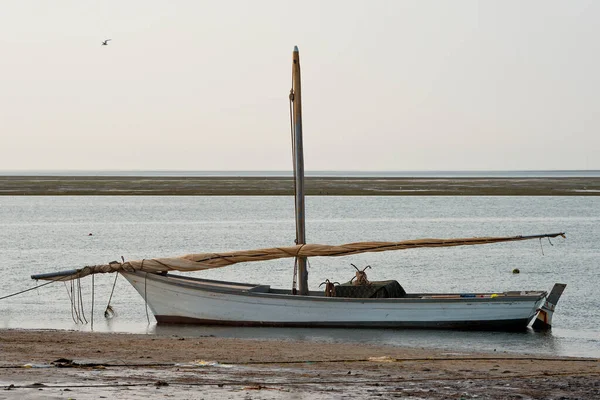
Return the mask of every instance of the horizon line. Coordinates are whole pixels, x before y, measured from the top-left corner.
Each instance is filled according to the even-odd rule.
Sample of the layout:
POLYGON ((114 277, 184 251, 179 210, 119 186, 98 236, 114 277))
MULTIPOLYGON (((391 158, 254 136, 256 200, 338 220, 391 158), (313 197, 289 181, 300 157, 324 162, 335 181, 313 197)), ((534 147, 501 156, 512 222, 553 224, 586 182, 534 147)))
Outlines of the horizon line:
MULTIPOLYGON (((379 170, 373 169, 305 169, 305 172, 365 172, 370 173, 383 172, 387 173, 398 172, 406 173, 415 172, 424 172, 428 173, 433 172, 581 172, 585 171, 594 172, 600 171, 600 169, 438 169, 383 169, 379 170)), ((86 169, 75 169, 0 169, 0 173, 5 172, 101 172, 293 172, 293 169, 86 169)))

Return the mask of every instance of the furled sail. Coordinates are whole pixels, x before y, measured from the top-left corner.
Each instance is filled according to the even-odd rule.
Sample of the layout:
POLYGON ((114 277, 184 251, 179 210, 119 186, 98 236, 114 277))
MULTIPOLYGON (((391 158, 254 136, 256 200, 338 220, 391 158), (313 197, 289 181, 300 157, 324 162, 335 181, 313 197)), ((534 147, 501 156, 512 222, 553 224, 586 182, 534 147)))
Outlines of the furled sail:
POLYGON ((32 279, 65 281, 84 277, 91 274, 121 272, 145 271, 151 273, 157 273, 173 271, 188 272, 222 267, 238 263, 270 260, 283 258, 304 257, 337 257, 369 252, 375 252, 433 247, 445 247, 487 244, 545 238, 565 237, 565 233, 554 233, 526 236, 492 237, 458 238, 444 239, 421 239, 396 242, 361 242, 339 245, 306 244, 284 247, 217 253, 201 253, 169 258, 158 258, 121 262, 114 261, 107 264, 96 265, 60 272, 32 275, 32 279))

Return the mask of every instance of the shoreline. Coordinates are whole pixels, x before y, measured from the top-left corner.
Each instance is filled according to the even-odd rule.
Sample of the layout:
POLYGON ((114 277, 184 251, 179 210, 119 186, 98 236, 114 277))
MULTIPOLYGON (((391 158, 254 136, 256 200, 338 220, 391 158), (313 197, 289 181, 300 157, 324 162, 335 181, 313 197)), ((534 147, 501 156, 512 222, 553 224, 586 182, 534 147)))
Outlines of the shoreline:
POLYGON ((6 389, 0 392, 0 399, 70 397, 80 399, 123 396, 134 398, 160 395, 178 399, 194 397, 263 398, 267 399, 297 397, 303 398, 378 397, 413 397, 433 399, 482 398, 505 399, 528 398, 564 398, 594 399, 600 396, 600 359, 588 358, 532 356, 501 353, 475 353, 419 348, 402 348, 389 346, 264 339, 240 339, 206 336, 155 335, 43 330, 0 330, 0 384, 6 389))
MULTIPOLYGON (((265 196, 293 196, 293 179, 289 177, 141 177, 123 176, 119 177, 107 176, 0 176, 0 195, 20 196, 59 196, 63 195, 78 196, 82 195, 109 196, 265 196)), ((309 196, 600 196, 600 177, 586 177, 478 178, 414 178, 392 177, 305 177, 305 193, 309 196)))

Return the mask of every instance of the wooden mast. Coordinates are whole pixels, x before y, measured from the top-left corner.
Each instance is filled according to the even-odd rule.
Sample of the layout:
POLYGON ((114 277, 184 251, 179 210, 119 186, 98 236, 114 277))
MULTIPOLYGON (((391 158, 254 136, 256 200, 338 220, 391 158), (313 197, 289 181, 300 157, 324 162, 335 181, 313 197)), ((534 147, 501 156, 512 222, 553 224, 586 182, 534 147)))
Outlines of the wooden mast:
MULTIPOLYGON (((296 243, 301 245, 306 243, 305 227, 305 208, 304 185, 304 163, 303 150, 302 127, 301 86, 301 77, 300 70, 299 51, 296 45, 293 52, 292 78, 293 82, 293 115, 294 137, 293 149, 294 157, 295 184, 296 234, 296 243)), ((299 256, 298 261, 297 277, 298 283, 298 294, 303 295, 308 295, 308 282, 307 259, 299 256)))

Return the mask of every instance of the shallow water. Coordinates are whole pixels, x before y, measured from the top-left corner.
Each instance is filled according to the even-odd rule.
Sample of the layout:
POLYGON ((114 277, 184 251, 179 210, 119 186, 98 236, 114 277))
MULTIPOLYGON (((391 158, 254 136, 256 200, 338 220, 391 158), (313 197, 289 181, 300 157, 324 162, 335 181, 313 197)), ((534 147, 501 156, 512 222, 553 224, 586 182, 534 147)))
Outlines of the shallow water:
MULTIPOLYGON (((370 280, 397 279, 408 292, 463 292, 519 290, 550 290, 554 282, 567 283, 567 288, 558 305, 551 333, 520 333, 384 330, 237 328, 156 326, 151 314, 147 316, 143 300, 122 278, 118 279, 111 303, 116 312, 114 319, 106 320, 103 315, 113 285, 114 275, 96 276, 94 280, 94 331, 104 331, 190 335, 211 334, 234 337, 270 337, 433 347, 464 350, 483 350, 600 357, 600 299, 597 295, 600 228, 600 197, 428 197, 307 197, 307 241, 314 243, 336 244, 372 240, 388 241, 430 237, 462 237, 531 234, 565 231, 568 239, 536 240, 492 245, 376 253, 340 258, 315 258, 310 260, 309 285, 314 290, 323 280, 347 281, 354 275, 350 263, 373 266, 368 272, 370 280), (512 268, 520 268, 520 275, 511 274, 512 268)), ((20 197, 0 196, 0 297, 34 286, 30 274, 75 268, 124 258, 131 259, 179 255, 195 252, 236 250, 291 245, 295 235, 292 198, 281 197, 20 197)), ((72 329, 91 330, 91 278, 82 279, 87 324, 74 324, 67 289, 63 284, 54 284, 0 301, 0 328, 72 329)), ((268 284, 277 287, 291 288, 293 263, 287 259, 255 264, 245 264, 196 274, 203 277, 268 284)))

